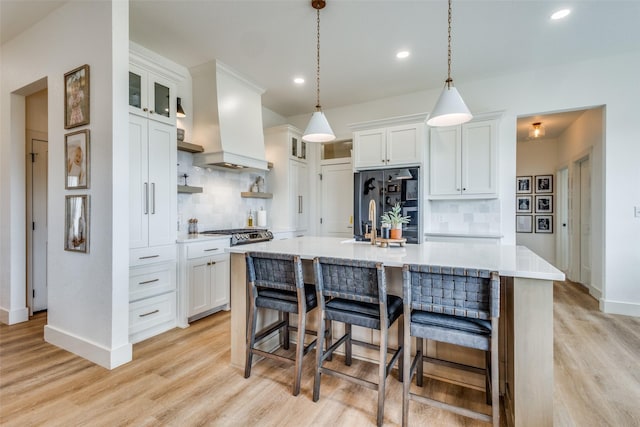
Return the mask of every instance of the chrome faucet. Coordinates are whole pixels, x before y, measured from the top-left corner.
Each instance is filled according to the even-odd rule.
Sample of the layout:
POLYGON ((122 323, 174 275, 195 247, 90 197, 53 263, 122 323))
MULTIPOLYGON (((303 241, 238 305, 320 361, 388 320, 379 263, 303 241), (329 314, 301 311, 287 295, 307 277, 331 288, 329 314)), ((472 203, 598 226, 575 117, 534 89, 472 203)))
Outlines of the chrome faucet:
POLYGON ((376 203, 373 197, 370 201, 369 206, 369 219, 371 222, 372 226, 370 232, 370 236, 371 244, 374 245, 376 244, 377 233, 376 226, 376 203))

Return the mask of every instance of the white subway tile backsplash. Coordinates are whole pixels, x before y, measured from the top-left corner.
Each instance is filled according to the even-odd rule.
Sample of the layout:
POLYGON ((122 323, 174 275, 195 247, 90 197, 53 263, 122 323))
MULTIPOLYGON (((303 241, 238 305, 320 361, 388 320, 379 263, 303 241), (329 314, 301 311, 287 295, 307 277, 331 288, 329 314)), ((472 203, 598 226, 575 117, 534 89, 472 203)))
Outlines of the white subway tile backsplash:
MULTIPOLYGON (((247 226, 248 210, 254 211, 254 222, 256 216, 255 211, 263 207, 269 214, 271 199, 262 199, 242 198, 240 193, 248 191, 259 175, 265 178, 266 172, 238 172, 196 167, 192 166, 192 154, 178 151, 178 184, 184 184, 183 174, 188 174, 187 185, 203 187, 203 193, 187 194, 178 193, 178 216, 180 224, 179 232, 187 232, 188 219, 197 218, 200 231, 211 229, 240 228, 247 226)), ((266 224, 270 223, 269 217, 266 224)), ((270 190, 265 188, 266 193, 270 190)))
POLYGON ((432 232, 463 233, 501 233, 501 228, 500 201, 496 199, 490 200, 459 200, 454 201, 448 200, 445 201, 431 200, 429 208, 431 214, 428 220, 428 230, 432 232))

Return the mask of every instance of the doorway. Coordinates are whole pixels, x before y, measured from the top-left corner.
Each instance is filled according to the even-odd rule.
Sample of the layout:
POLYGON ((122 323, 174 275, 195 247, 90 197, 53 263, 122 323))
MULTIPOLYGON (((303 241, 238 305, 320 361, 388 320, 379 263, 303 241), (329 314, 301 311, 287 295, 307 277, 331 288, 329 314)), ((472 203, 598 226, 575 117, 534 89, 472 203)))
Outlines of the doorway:
POLYGON ((47 105, 48 101, 48 93, 46 89, 26 97, 25 119, 26 135, 25 147, 26 159, 26 223, 27 252, 26 275, 27 279, 26 298, 29 309, 29 315, 47 309, 48 305, 47 261, 48 245, 48 143, 47 139, 48 115, 47 105))

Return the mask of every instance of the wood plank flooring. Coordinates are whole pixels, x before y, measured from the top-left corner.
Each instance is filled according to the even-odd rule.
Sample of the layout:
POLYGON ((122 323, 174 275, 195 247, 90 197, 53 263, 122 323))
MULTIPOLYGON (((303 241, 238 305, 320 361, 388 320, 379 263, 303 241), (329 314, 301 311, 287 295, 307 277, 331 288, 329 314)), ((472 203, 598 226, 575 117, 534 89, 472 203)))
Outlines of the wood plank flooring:
MULTIPOLYGON (((0 425, 9 426, 275 426, 366 426, 375 424, 376 392, 327 376, 323 377, 320 401, 315 403, 311 401, 313 382, 313 352, 305 361, 301 396, 293 397, 290 393, 293 368, 270 360, 261 361, 255 366, 249 379, 244 379, 241 371, 229 366, 230 315, 227 311, 196 321, 187 329, 177 329, 134 345, 134 361, 110 371, 44 342, 42 336, 47 314, 38 314, 28 322, 10 326, 0 325, 0 425)), ((555 283, 554 323, 555 343, 555 426, 640 426, 640 318, 600 314, 596 302, 578 284, 555 283)), ((457 426, 482 426, 486 424, 412 402, 410 406, 410 425, 457 426)), ((484 393, 426 379, 423 392, 452 403, 463 401, 471 408, 485 408, 484 393)), ((394 373, 388 384, 384 425, 401 425, 401 386, 394 373)), ((355 360, 351 369, 361 375, 376 376, 376 366, 355 360)), ((332 363, 342 363, 342 358, 337 356, 332 363)))

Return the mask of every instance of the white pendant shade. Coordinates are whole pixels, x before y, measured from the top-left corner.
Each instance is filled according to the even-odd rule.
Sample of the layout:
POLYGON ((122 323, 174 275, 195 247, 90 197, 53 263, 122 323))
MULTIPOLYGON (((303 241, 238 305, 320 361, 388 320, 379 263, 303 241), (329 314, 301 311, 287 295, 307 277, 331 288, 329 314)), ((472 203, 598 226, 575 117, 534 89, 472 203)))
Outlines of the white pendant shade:
POLYGON ((335 140, 335 135, 322 111, 315 111, 313 114, 302 138, 305 142, 320 143, 329 142, 335 140))
POLYGON ((451 126, 461 124, 469 121, 473 117, 456 88, 452 86, 450 87, 445 86, 437 101, 435 106, 427 122, 428 125, 436 127, 441 126, 451 126))

